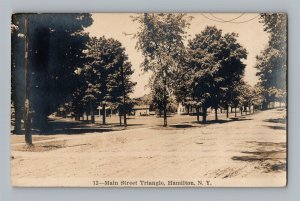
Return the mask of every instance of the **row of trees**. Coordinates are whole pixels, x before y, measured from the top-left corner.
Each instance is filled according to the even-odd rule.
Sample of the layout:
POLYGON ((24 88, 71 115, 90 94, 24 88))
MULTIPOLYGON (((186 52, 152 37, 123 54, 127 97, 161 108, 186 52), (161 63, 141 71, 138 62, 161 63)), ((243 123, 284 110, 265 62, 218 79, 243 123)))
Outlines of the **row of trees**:
MULTIPOLYGON (((283 101, 286 95, 286 16, 282 14, 262 14, 260 19, 270 36, 270 40, 267 47, 257 59, 257 68, 260 81, 254 88, 247 84, 243 80, 245 65, 242 61, 247 58, 247 50, 237 42, 238 34, 234 33, 223 34, 221 30, 213 26, 209 26, 189 41, 187 33, 192 17, 182 13, 174 14, 169 13, 165 14, 160 13, 150 14, 146 13, 133 17, 133 21, 140 23, 138 31, 134 36, 137 40, 136 49, 142 52, 144 59, 140 67, 145 71, 152 71, 152 76, 150 80, 152 105, 162 112, 164 117, 164 126, 167 126, 167 114, 174 100, 196 108, 198 122, 200 122, 200 111, 202 111, 203 123, 206 123, 207 108, 212 107, 215 111, 215 119, 218 119, 217 108, 224 108, 228 112, 229 108, 258 107, 272 101, 283 101)), ((91 115, 91 122, 95 123, 94 112, 97 106, 101 103, 103 112, 109 106, 117 109, 124 117, 124 125, 126 125, 126 115, 132 104, 129 95, 133 90, 135 83, 129 79, 133 73, 132 66, 120 42, 114 39, 102 37, 98 38, 90 38, 83 30, 93 22, 90 14, 58 14, 33 14, 25 15, 13 15, 12 24, 12 100, 15 110, 15 132, 19 133, 21 129, 21 119, 30 126, 30 118, 23 118, 23 114, 30 108, 33 126, 41 130, 47 129, 47 116, 56 111, 59 106, 68 102, 78 121, 84 112, 91 115), (25 97, 28 101, 24 104, 25 97)), ((105 114, 102 123, 106 123, 105 114)))
MULTIPOLYGON (((102 123, 106 125, 106 117, 105 112, 107 104, 112 108, 118 108, 120 117, 123 115, 124 119, 124 125, 127 126, 126 115, 128 112, 128 108, 132 107, 132 101, 128 95, 133 92, 133 89, 136 83, 131 81, 130 77, 133 73, 132 66, 128 59, 124 48, 119 41, 111 38, 107 39, 103 36, 98 39, 93 36, 88 43, 85 53, 87 61, 81 68, 76 69, 75 73, 78 77, 78 82, 80 83, 74 93, 71 101, 72 109, 75 113, 75 117, 78 121, 86 110, 86 114, 90 113, 91 117, 91 122, 95 124, 94 111, 98 105, 102 105, 103 116, 102 123)), ((121 118, 120 123, 121 125, 121 118)))
POLYGON ((273 13, 271 14, 261 14, 260 18, 260 22, 264 24, 264 29, 269 35, 269 41, 266 47, 257 58, 257 63, 256 67, 258 70, 257 75, 260 79, 259 85, 264 89, 262 92, 264 99, 263 107, 267 108, 269 103, 274 101, 281 102, 285 102, 286 98, 287 88, 286 90, 287 74, 287 15, 282 13, 273 13))
MULTIPOLYGON (((17 14, 12 17, 12 95, 11 99, 15 112, 14 133, 20 133, 21 129, 21 121, 24 120, 24 125, 29 125, 25 129, 26 142, 30 145, 32 143, 30 131, 30 126, 42 131, 50 129, 48 125, 48 116, 54 112, 62 105, 68 104, 78 120, 84 111, 91 114, 91 119, 94 124, 94 117, 93 113, 97 105, 101 103, 104 111, 107 104, 114 105, 124 117, 124 123, 126 126, 126 118, 127 108, 132 105, 129 95, 133 90, 135 83, 130 80, 130 77, 133 73, 132 66, 125 52, 125 49, 120 42, 111 38, 108 39, 104 37, 96 38, 90 38, 88 34, 84 32, 84 28, 90 26, 93 21, 90 14, 55 14, 17 14)), ((103 124, 105 124, 105 115, 103 115, 103 124)))
POLYGON ((184 14, 169 14, 142 14, 132 19, 140 24, 139 31, 134 36, 137 40, 136 48, 141 51, 144 56, 144 60, 141 66, 144 71, 152 71, 152 76, 150 83, 155 104, 164 114, 164 126, 167 126, 167 115, 170 99, 174 98, 179 102, 195 107, 197 111, 197 119, 199 123, 200 108, 202 109, 203 123, 206 123, 207 108, 211 107, 215 109, 215 119, 218 119, 217 112, 220 107, 224 108, 228 111, 228 107, 249 107, 253 105, 258 106, 262 100, 261 96, 253 97, 254 93, 260 90, 258 86, 254 88, 246 84, 243 80, 245 65, 242 61, 247 58, 247 51, 237 41, 238 34, 232 33, 222 34, 222 30, 218 29, 214 26, 208 26, 199 34, 198 34, 185 45, 187 34, 186 30, 189 28, 192 18, 184 14))

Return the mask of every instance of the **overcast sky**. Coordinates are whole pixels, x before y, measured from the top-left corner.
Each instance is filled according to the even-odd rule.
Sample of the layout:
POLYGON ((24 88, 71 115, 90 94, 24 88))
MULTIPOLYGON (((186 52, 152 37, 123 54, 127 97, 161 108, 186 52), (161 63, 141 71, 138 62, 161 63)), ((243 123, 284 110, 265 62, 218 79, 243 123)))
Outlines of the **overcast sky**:
MULTIPOLYGON (((248 53, 248 58, 243 62, 246 64, 245 77, 245 81, 252 85, 253 85, 259 80, 256 76, 256 70, 254 67, 256 62, 255 58, 266 45, 268 41, 268 34, 263 31, 263 27, 259 20, 257 13, 253 13, 243 14, 239 13, 227 14, 218 13, 214 14, 197 14, 193 13, 189 14, 195 18, 191 22, 190 30, 186 30, 192 39, 197 33, 199 33, 207 26, 212 26, 214 25, 218 28, 223 30, 223 34, 230 32, 235 32, 239 34, 238 41, 241 45, 247 49, 248 53), (221 20, 226 21, 232 21, 230 22, 216 22, 221 20)), ((134 93, 133 92, 132 97, 139 97, 150 92, 149 87, 146 87, 150 75, 143 73, 140 68, 140 64, 143 58, 140 52, 135 49, 136 40, 130 35, 126 35, 123 33, 136 33, 138 26, 138 22, 132 22, 131 16, 136 14, 124 13, 121 14, 117 13, 97 13, 91 15, 94 21, 92 25, 85 30, 91 34, 89 35, 99 37, 103 35, 108 38, 111 37, 120 41, 125 48, 131 62, 135 71, 132 77, 133 80, 137 82, 134 93)))

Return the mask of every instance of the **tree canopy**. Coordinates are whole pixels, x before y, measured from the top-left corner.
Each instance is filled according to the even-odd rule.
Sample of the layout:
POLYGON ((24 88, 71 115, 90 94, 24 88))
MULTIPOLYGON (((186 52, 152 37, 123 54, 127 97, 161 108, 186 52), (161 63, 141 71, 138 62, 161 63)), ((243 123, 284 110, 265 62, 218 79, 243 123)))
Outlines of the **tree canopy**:
MULTIPOLYGON (((245 66, 241 60, 247 58, 247 51, 237 41, 238 34, 234 33, 228 33, 222 36, 222 31, 213 26, 211 27, 206 27, 201 33, 196 35, 194 39, 190 40, 188 44, 188 55, 190 56, 188 64, 190 67, 190 77, 192 81, 190 88, 192 89, 191 94, 192 99, 202 105, 204 109, 204 115, 206 115, 206 108, 211 107, 216 111, 222 104, 228 106, 230 102, 235 94, 235 90, 234 88, 243 78, 245 66)), ((217 112, 216 114, 216 120, 217 118, 217 112)))
POLYGON ((181 13, 176 14, 168 13, 154 13, 150 14, 146 13, 133 17, 133 21, 140 23, 139 24, 139 30, 134 36, 137 40, 136 49, 142 52, 144 59, 140 67, 145 71, 149 71, 153 72, 152 82, 154 81, 151 85, 152 90, 155 97, 154 100, 162 107, 164 114, 164 126, 167 126, 167 114, 168 100, 173 90, 173 82, 174 73, 178 67, 178 62, 181 57, 182 59, 184 48, 184 41, 186 38, 186 30, 190 25, 191 18, 185 14, 181 13))
POLYGON ((286 14, 280 13, 265 13, 260 15, 260 22, 264 24, 264 29, 269 35, 269 41, 265 49, 256 57, 257 61, 256 68, 258 69, 257 76, 259 76, 260 82, 263 87, 265 91, 265 102, 264 107, 266 107, 266 104, 272 101, 277 101, 284 102, 286 97, 286 91, 287 51, 287 18, 286 14))
MULTIPOLYGON (((133 73, 132 66, 128 59, 128 57, 125 52, 125 49, 119 41, 111 38, 105 38, 104 36, 99 38, 92 37, 88 43, 85 52, 87 62, 83 66, 82 68, 77 69, 78 78, 81 82, 74 94, 74 106, 78 106, 73 111, 82 111, 78 108, 85 106, 91 112, 95 109, 96 103, 99 105, 101 104, 104 111, 107 104, 114 105, 123 108, 122 112, 124 113, 124 108, 130 101, 129 94, 133 92, 133 89, 136 83, 131 81, 130 77, 133 73)), ((103 124, 105 124, 105 115, 103 115, 103 124)), ((92 116, 92 122, 94 122, 93 114, 91 113, 92 116)))
MULTIPOLYGON (((12 69, 14 78, 12 86, 17 88, 20 83, 24 83, 24 75, 23 71, 24 57, 24 39, 18 36, 26 35, 29 42, 29 57, 30 83, 30 91, 31 109, 34 113, 32 114, 34 125, 40 129, 45 129, 47 126, 47 116, 55 111, 59 105, 65 102, 72 94, 76 85, 76 80, 74 70, 85 62, 82 51, 87 48, 85 45, 89 38, 87 34, 83 32, 85 27, 90 26, 93 21, 90 14, 20 14, 13 15, 13 24, 18 27, 17 39, 14 35, 12 42, 17 45, 13 52, 12 59, 14 64, 12 69), (24 33, 24 21, 25 15, 28 17, 28 33, 24 33)), ((22 104, 17 102, 23 102, 23 96, 19 90, 12 95, 12 99, 15 103, 15 109, 21 111, 22 109, 22 104)))

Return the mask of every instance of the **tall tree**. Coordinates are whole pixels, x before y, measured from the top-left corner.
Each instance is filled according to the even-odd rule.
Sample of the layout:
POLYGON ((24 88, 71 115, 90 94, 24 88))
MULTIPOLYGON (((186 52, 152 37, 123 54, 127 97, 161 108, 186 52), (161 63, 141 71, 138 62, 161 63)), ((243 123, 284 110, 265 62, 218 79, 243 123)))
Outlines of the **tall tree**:
MULTIPOLYGON (((247 58, 247 51, 238 43, 236 39, 238 35, 234 33, 229 33, 222 36, 222 30, 217 29, 214 25, 211 27, 206 27, 201 33, 196 35, 194 39, 190 40, 188 44, 188 49, 190 57, 190 66, 192 75, 192 82, 191 86, 193 99, 202 105, 203 109, 203 122, 206 123, 206 111, 209 106, 215 109, 215 119, 218 120, 217 111, 225 97, 228 99, 232 98, 233 92, 234 82, 237 82, 241 80, 244 73, 245 66, 241 60, 247 58)), ((228 106, 229 102, 227 101, 222 103, 224 103, 228 106)))
POLYGON ((20 93, 25 91, 24 80, 24 65, 25 35, 25 31, 24 22, 25 18, 18 15, 12 15, 11 38, 11 101, 14 108, 14 121, 13 119, 14 128, 13 132, 16 134, 21 134, 21 122, 23 118, 24 112, 23 114, 24 102, 24 93, 20 93))
POLYGON ((186 38, 186 29, 189 28, 191 17, 189 17, 185 14, 157 13, 150 14, 146 13, 133 17, 133 21, 137 21, 140 25, 138 31, 134 36, 137 40, 136 49, 142 52, 144 59, 141 66, 144 71, 150 71, 160 80, 159 84, 161 84, 162 92, 161 90, 163 104, 164 126, 167 126, 167 120, 168 94, 172 92, 172 77, 174 70, 178 64, 178 58, 183 57, 182 52, 184 49, 184 41, 186 38))
POLYGON ((136 82, 131 81, 131 77, 134 72, 126 54, 125 53, 125 49, 123 49, 123 51, 122 55, 120 55, 122 58, 122 62, 117 65, 115 69, 115 72, 109 76, 110 81, 111 80, 110 86, 111 92, 110 90, 111 96, 111 102, 118 105, 120 117, 120 125, 122 124, 121 119, 121 113, 123 116, 123 120, 125 128, 127 125, 127 115, 133 106, 133 101, 130 97, 130 95, 133 91, 136 84, 136 82))
POLYGON ((256 67, 258 70, 257 74, 260 79, 261 86, 263 86, 265 90, 265 101, 262 107, 266 108, 269 102, 278 101, 285 102, 286 96, 286 90, 287 52, 287 15, 282 13, 263 13, 260 17, 260 22, 264 24, 264 31, 270 34, 269 42, 267 46, 261 53, 257 58, 257 63, 256 67))
MULTIPOLYGON (((88 35, 83 32, 84 28, 92 24, 91 14, 18 14, 14 16, 16 22, 22 22, 26 15, 28 18, 28 37, 29 45, 28 49, 30 88, 30 95, 29 99, 31 103, 31 107, 33 122, 33 126, 41 130, 47 129, 47 116, 56 110, 58 106, 71 97, 76 86, 76 82, 74 70, 83 63, 83 56, 82 52, 88 39, 88 35)), ((21 72, 21 67, 20 55, 24 55, 24 50, 19 49, 15 53, 13 58, 16 62, 16 72, 21 72)), ((24 77, 13 77, 21 80, 14 80, 15 83, 24 83, 24 77)), ((20 25, 20 32, 24 34, 24 25, 20 25)), ((17 89, 16 84, 13 84, 12 87, 17 89)), ((17 106, 16 111, 22 109, 17 106)), ((19 90, 14 93, 22 93, 19 90)), ((12 96, 18 98, 17 96, 12 96)))
POLYGON ((222 65, 221 72, 223 79, 224 77, 224 81, 221 86, 225 89, 222 95, 221 104, 226 110, 226 115, 228 119, 229 116, 229 106, 232 106, 232 101, 238 96, 237 91, 238 85, 242 82, 244 75, 245 65, 242 60, 247 58, 247 53, 246 49, 241 46, 237 41, 238 34, 234 33, 228 33, 223 36, 224 43, 222 44, 222 48, 223 56, 221 64, 222 65))
MULTIPOLYGON (((124 123, 126 127, 126 115, 130 102, 129 94, 133 92, 133 89, 136 83, 132 82, 130 78, 133 73, 132 66, 128 59, 128 57, 125 52, 125 49, 120 42, 111 38, 106 39, 104 36, 99 38, 92 37, 87 45, 87 50, 85 51, 87 62, 80 70, 79 68, 78 78, 82 83, 78 88, 74 95, 76 95, 74 98, 78 97, 83 105, 88 105, 87 109, 91 114, 92 123, 94 120, 94 111, 97 103, 101 103, 103 115, 102 123, 106 125, 106 118, 105 111, 107 105, 118 105, 120 113, 124 114, 124 123)), ((78 105, 76 106, 80 108, 82 106, 78 105)))

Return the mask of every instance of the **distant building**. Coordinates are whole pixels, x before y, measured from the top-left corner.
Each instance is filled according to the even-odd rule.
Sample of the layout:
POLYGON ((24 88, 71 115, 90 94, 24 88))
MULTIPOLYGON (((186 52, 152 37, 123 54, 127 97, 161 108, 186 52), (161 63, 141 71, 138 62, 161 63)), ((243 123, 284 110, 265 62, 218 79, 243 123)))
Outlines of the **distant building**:
MULTIPOLYGON (((189 114, 197 113, 196 112, 196 108, 194 106, 190 105, 185 105, 181 103, 178 104, 177 113, 178 115, 189 114)), ((200 110, 201 112, 201 107, 200 110)))
POLYGON ((177 113, 178 115, 185 114, 187 111, 186 105, 185 107, 182 103, 180 103, 178 104, 177 113))
POLYGON ((133 114, 136 116, 146 116, 150 115, 150 105, 137 105, 135 106, 134 106, 132 110, 133 110, 133 114))
MULTIPOLYGON (((183 103, 179 103, 177 109, 177 114, 180 115, 189 115, 187 114, 193 115, 197 113, 195 106, 195 105, 190 104, 184 105, 183 103)), ((211 112, 211 108, 207 108, 207 113, 210 113, 211 112)), ((202 114, 203 109, 201 106, 199 109, 200 114, 201 112, 202 114)))
POLYGON ((106 115, 104 116, 112 116, 112 114, 117 114, 117 110, 114 111, 114 109, 112 107, 108 106, 105 107, 105 111, 103 111, 102 107, 100 104, 97 108, 99 117, 104 114, 106 115))

